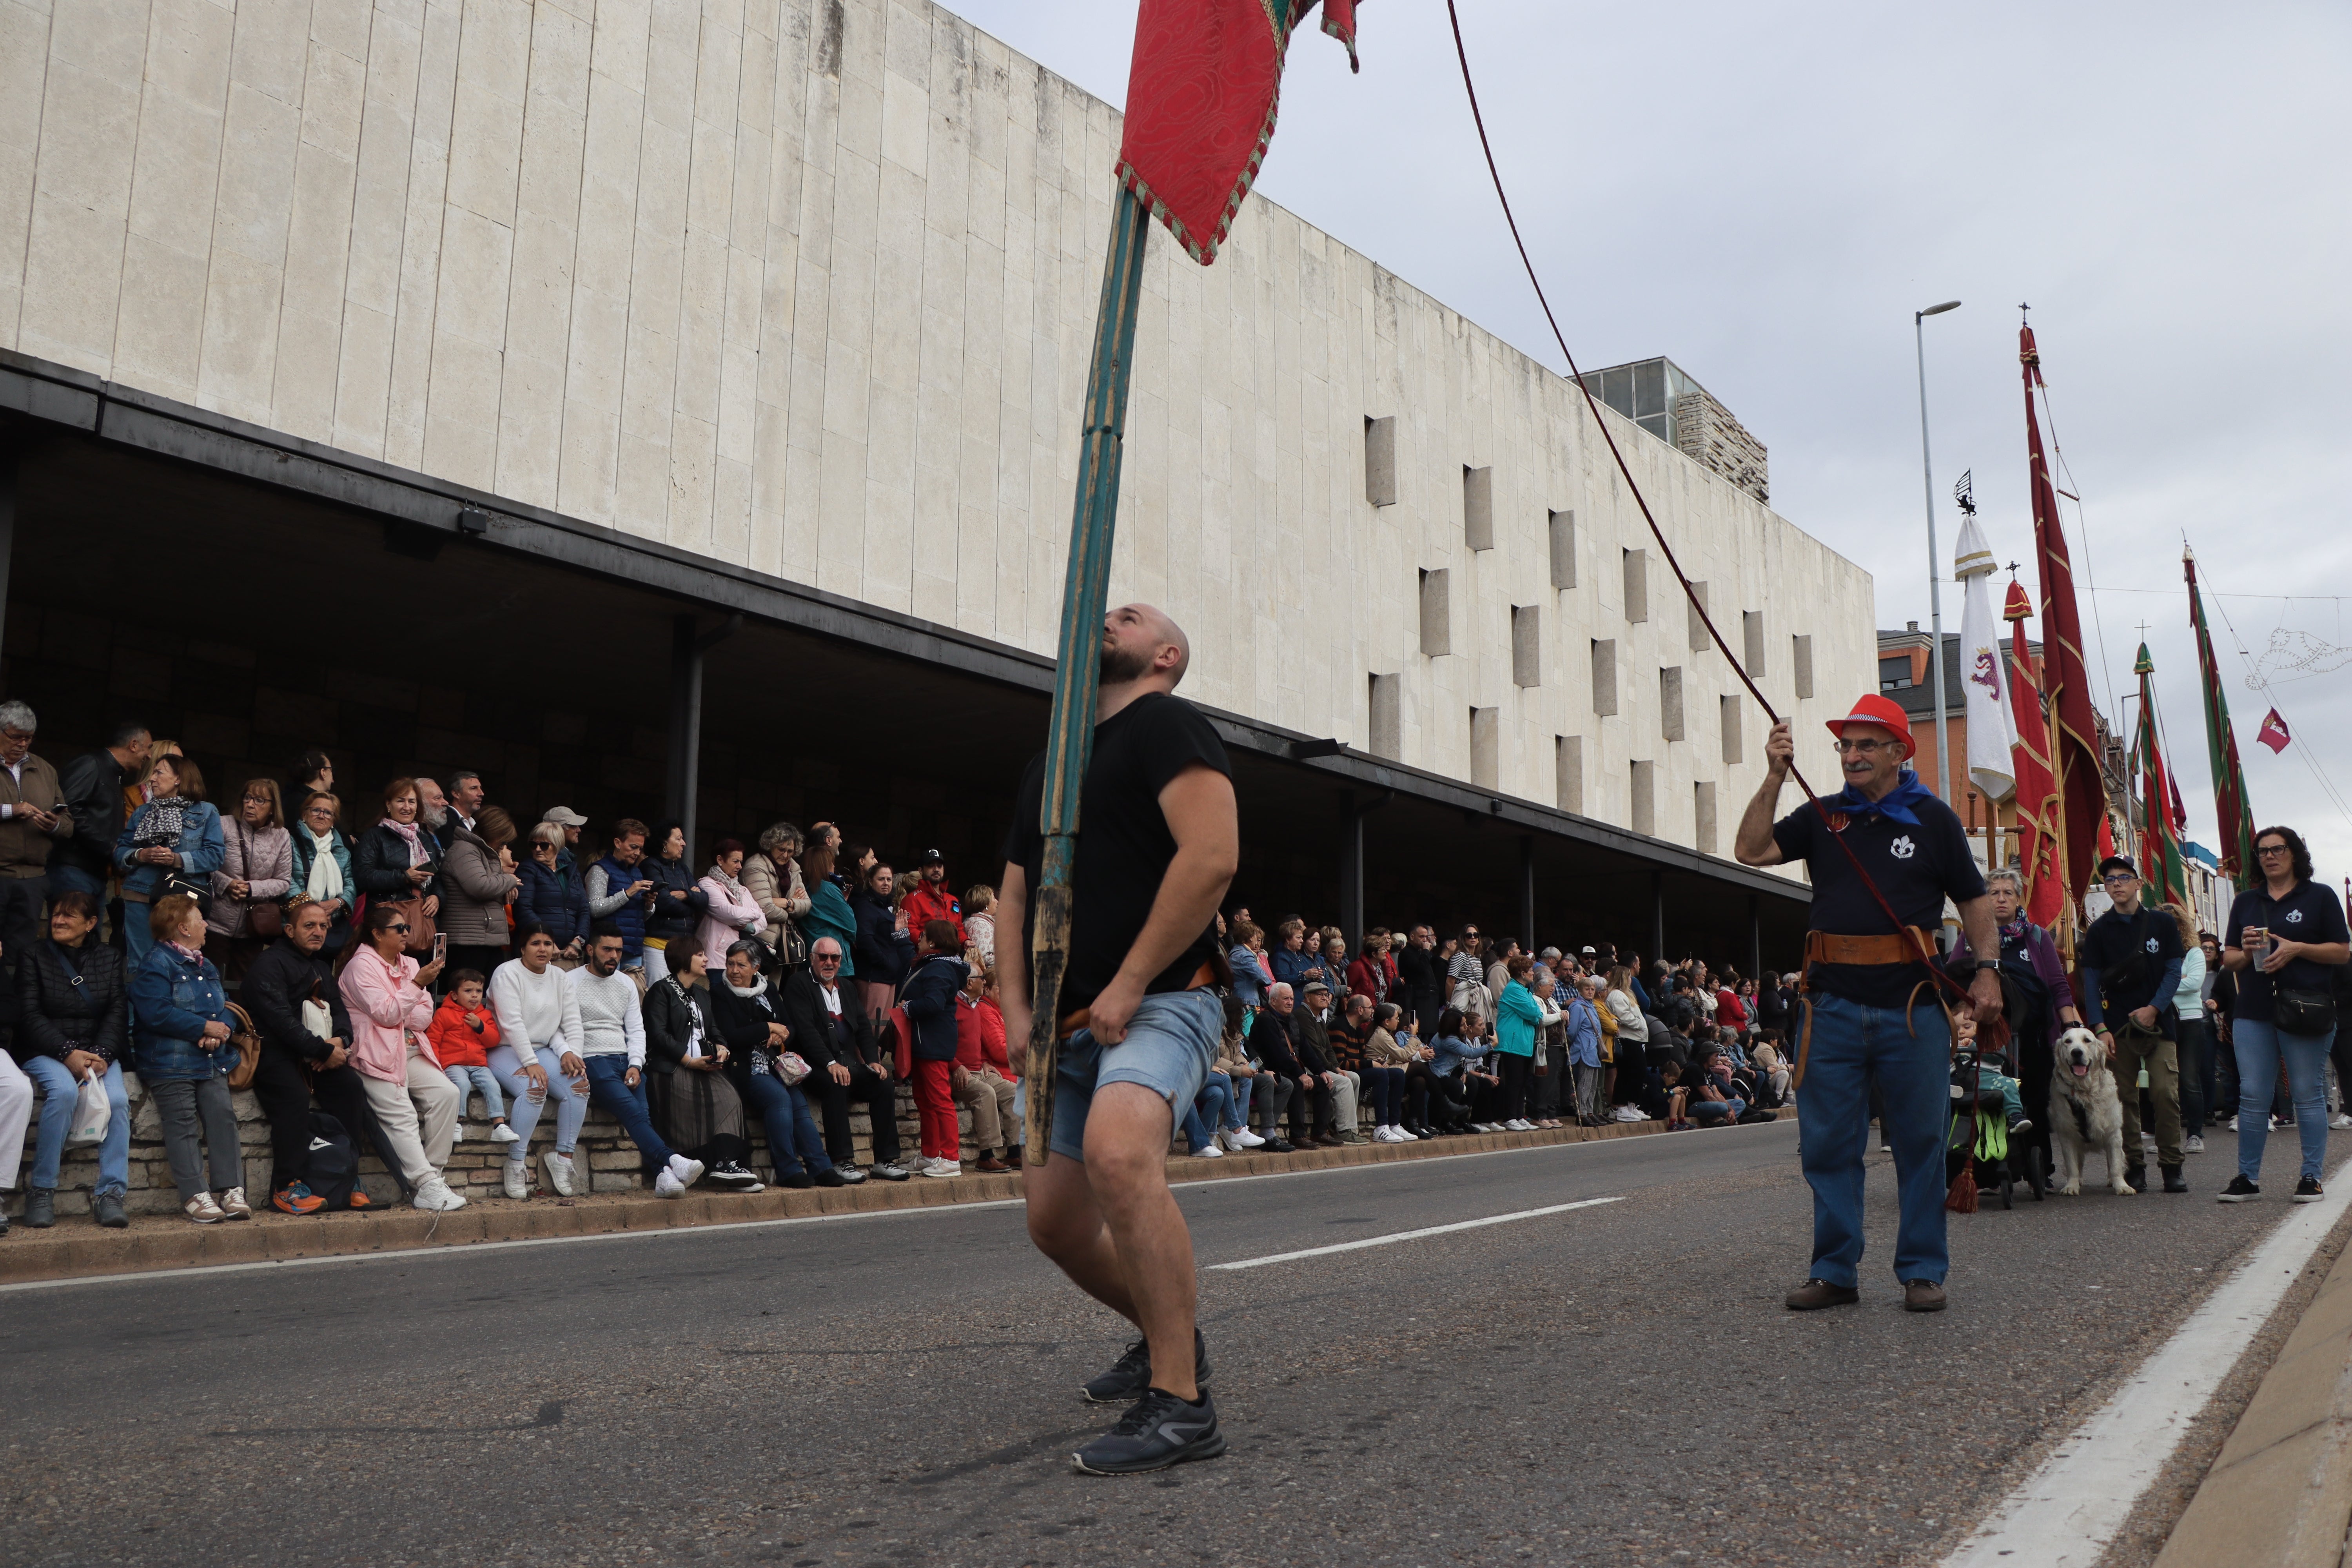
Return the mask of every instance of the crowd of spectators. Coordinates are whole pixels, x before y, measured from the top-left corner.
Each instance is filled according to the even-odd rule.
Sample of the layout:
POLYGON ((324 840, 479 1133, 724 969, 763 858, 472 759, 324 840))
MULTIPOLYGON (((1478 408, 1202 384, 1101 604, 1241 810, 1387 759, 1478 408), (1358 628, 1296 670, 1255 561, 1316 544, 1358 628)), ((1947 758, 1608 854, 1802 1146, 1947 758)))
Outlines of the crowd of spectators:
MULTIPOLYGON (((195 759, 132 721, 60 768, 35 753, 36 715, 14 701, 0 704, 0 1184, 26 1175, 21 1221, 49 1226, 66 1147, 96 1144, 93 1220, 122 1226, 129 1174, 128 1068, 152 1099, 182 1212, 198 1225, 371 1204, 351 1175, 364 1140, 418 1209, 463 1207, 445 1172, 475 1103, 508 1199, 587 1191, 575 1148, 592 1106, 618 1121, 656 1194, 824 1186, 1017 1169, 1023 1135, 1018 1097, 994 991, 994 889, 953 887, 939 850, 918 853, 905 870, 826 822, 717 837, 698 856, 680 823, 603 823, 556 804, 524 824, 468 771, 340 789, 331 757, 307 751, 280 776, 245 779, 225 816, 195 759), (248 1197, 230 1089, 250 1086, 270 1126, 267 1192, 248 1197), (912 1155, 901 1148, 895 1106, 908 1081, 920 1133, 912 1155), (753 1170, 752 1121, 765 1129, 770 1173, 753 1170), (533 1135, 551 1107, 553 1137, 532 1169, 533 1135), (869 1123, 866 1163, 853 1141, 853 1108, 869 1123), (961 1158, 965 1110, 978 1159, 961 1158)), ((1594 948, 1530 950, 1477 931, 1371 930, 1354 952, 1338 928, 1235 910, 1220 920, 1232 966, 1222 1051, 1180 1134, 1194 1156, 1654 1119, 1678 1130, 1768 1116, 1790 1093, 1780 1041, 1790 1006, 1790 984, 1594 948)))

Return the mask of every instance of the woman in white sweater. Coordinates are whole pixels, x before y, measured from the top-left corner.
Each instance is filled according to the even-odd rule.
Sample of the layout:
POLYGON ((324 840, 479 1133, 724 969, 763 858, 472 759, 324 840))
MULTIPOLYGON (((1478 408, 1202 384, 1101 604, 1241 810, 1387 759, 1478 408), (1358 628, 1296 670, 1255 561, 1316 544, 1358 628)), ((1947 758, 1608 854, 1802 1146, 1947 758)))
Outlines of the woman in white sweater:
POLYGON ((552 964, 558 945, 543 926, 528 923, 518 930, 520 957, 499 965, 490 976, 487 996, 501 1033, 501 1044, 488 1055, 488 1067, 510 1096, 509 1124, 516 1134, 503 1173, 503 1192, 508 1198, 521 1199, 531 1194, 527 1163, 531 1136, 546 1100, 556 1100, 556 1142, 543 1161, 551 1187, 563 1197, 583 1190, 571 1159, 588 1109, 586 1068, 580 1053, 581 1026, 576 996, 563 984, 564 973, 552 964))

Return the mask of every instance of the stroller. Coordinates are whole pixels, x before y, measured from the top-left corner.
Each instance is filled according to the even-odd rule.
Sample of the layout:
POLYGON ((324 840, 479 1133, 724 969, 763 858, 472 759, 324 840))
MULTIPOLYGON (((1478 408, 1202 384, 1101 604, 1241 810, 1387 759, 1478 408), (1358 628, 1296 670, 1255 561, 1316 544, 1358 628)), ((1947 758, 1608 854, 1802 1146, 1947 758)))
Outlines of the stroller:
POLYGON ((1948 1186, 1972 1161, 1976 1185, 1981 1193, 1997 1193, 2003 1210, 2012 1209, 2014 1184, 2022 1180, 2037 1199, 2042 1197, 2047 1180, 2026 1157, 2030 1121, 2011 1120, 2020 1110, 2017 1079, 2008 1074, 2006 1056, 1999 1047, 1972 1043, 1961 1046, 1953 1056, 1947 1143, 1947 1182, 1948 1186))

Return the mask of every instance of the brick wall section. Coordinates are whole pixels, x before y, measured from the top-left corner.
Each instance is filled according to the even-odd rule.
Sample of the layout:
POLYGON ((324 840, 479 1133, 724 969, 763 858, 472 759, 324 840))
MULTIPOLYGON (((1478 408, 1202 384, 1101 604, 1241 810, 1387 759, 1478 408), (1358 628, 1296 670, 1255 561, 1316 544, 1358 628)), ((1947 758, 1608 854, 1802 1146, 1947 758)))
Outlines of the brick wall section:
POLYGON ((1769 503, 1769 468, 1766 448, 1719 403, 1701 388, 1683 395, 1675 401, 1675 422, 1677 446, 1684 453, 1736 485, 1759 502, 1769 503))

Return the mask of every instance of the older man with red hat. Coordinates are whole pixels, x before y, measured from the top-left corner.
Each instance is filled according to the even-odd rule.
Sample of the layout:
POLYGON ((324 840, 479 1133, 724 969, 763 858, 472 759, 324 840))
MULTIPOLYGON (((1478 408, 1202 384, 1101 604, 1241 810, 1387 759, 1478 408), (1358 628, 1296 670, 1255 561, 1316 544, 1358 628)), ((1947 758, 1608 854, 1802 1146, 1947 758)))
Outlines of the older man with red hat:
MULTIPOLYGON (((1845 788, 1773 821, 1795 749, 1789 721, 1777 722, 1766 744, 1768 776, 1744 814, 1734 851, 1741 863, 1759 867, 1805 860, 1813 884, 1796 1069, 1801 1087, 1801 1159, 1815 1201, 1814 1249, 1810 1279, 1786 1300, 1790 1310, 1808 1310, 1857 1302, 1871 1087, 1880 1089, 1882 1133, 1893 1149, 1901 1209, 1894 1267, 1910 1311, 1939 1311, 1946 1304, 1945 1134, 1948 1111, 1950 1029, 1927 957, 1937 953, 1946 897, 1956 901, 1973 952, 1999 951, 1992 907, 1960 819, 1905 765, 1914 750, 1908 717, 1894 701, 1872 693, 1827 726, 1836 738, 1845 788)), ((2002 1002, 1997 974, 1981 965, 1969 984, 1969 1002, 1979 1020, 1997 1016, 2002 1002)))

